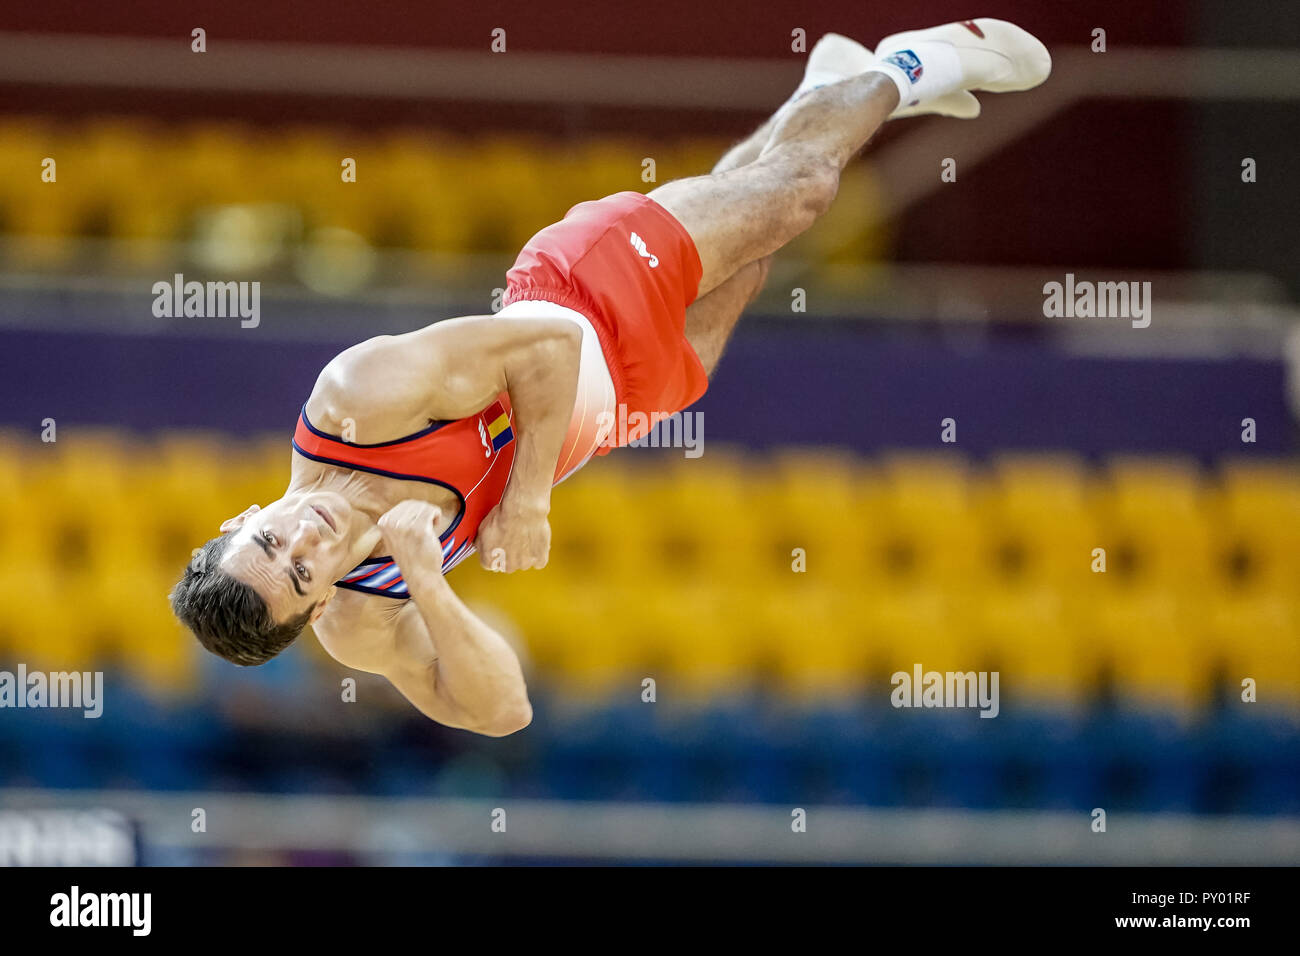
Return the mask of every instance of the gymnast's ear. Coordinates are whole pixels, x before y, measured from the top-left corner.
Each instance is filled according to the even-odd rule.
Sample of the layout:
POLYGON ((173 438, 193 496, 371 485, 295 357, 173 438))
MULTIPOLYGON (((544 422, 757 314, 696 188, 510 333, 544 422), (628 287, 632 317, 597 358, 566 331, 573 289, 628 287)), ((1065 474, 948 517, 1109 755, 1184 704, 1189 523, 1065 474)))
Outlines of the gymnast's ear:
POLYGON ((326 607, 336 592, 337 587, 331 587, 324 597, 313 607, 308 623, 314 624, 320 618, 324 612, 326 607))
POLYGON ((260 510, 260 505, 254 504, 237 516, 225 520, 220 526, 219 530, 222 534, 238 530, 243 524, 246 518, 260 510))

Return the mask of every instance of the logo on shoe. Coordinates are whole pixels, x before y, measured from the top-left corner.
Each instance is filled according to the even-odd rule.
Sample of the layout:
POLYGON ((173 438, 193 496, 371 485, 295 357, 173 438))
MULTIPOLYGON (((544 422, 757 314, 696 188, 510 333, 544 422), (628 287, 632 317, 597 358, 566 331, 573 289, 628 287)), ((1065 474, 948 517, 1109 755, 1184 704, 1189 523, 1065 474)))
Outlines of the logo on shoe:
POLYGON ((967 20, 965 21, 960 21, 960 24, 980 38, 984 40, 985 36, 980 28, 971 20, 967 20))
POLYGON ((920 60, 912 50, 902 50, 883 58, 882 62, 894 65, 901 69, 907 76, 910 82, 915 83, 921 76, 923 72, 923 67, 920 60))
POLYGON ((646 242, 636 233, 632 232, 630 236, 630 243, 636 250, 640 256, 649 260, 649 268, 655 268, 659 263, 658 258, 647 250, 646 242))

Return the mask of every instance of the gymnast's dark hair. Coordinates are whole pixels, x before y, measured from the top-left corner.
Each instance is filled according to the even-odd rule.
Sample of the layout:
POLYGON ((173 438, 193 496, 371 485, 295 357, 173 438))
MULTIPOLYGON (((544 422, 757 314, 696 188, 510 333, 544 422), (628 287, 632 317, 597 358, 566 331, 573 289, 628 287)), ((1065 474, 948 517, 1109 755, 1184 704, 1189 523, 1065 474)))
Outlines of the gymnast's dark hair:
POLYGON ((218 568, 229 542, 230 534, 223 534, 206 542, 196 553, 169 596, 174 613, 208 651, 241 666, 251 666, 265 663, 293 642, 308 622, 313 608, 284 623, 276 623, 266 602, 252 587, 218 568))

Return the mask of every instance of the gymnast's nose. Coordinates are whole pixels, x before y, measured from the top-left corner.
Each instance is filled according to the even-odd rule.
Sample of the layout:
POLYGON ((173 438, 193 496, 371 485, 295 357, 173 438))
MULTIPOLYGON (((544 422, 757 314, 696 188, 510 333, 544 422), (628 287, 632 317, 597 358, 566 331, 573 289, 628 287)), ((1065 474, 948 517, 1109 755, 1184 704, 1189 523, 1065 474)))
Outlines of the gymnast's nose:
POLYGON ((321 540, 321 536, 319 526, 316 521, 311 518, 303 517, 298 524, 297 535, 299 542, 310 547, 319 544, 321 540))

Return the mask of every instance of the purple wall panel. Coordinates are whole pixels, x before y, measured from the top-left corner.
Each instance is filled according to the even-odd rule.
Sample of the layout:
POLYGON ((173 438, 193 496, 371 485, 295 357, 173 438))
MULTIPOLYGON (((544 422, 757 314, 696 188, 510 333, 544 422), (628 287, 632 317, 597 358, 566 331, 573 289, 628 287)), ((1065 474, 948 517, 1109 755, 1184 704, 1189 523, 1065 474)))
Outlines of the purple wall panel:
MULTIPOLYGON (((726 354, 708 395, 695 407, 705 413, 705 439, 756 446, 833 443, 869 452, 886 447, 939 447, 940 420, 952 416, 958 423, 958 449, 978 455, 1005 448, 1055 448, 1095 454, 1124 450, 1189 453, 1209 460, 1222 454, 1289 452, 1296 444, 1284 396, 1284 368, 1279 361, 1239 358, 1216 360, 1119 359, 1065 355, 1044 337, 1019 333, 973 336, 968 342, 930 329, 851 323, 813 330, 808 323, 749 320, 726 354), (1242 446, 1239 421, 1248 415, 1258 422, 1258 444, 1242 446)), ((211 338, 1 331, 0 422, 36 432, 43 417, 54 417, 63 428, 77 424, 120 424, 134 429, 205 428, 243 434, 280 429, 286 436, 322 365, 350 340, 300 343, 245 336, 211 338)))

